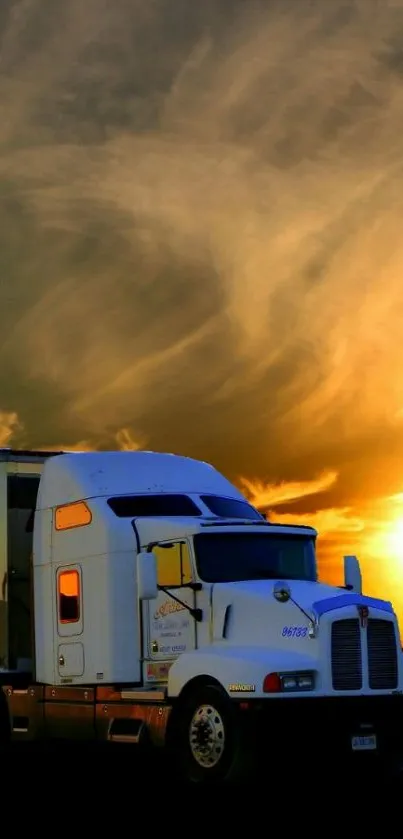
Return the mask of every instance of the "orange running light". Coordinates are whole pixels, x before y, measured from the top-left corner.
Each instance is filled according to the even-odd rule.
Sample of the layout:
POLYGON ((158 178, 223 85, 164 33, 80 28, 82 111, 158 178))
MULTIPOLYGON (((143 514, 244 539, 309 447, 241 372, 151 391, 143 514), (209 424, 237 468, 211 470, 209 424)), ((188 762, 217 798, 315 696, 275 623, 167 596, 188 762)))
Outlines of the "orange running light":
POLYGON ((90 524, 92 520, 92 516, 91 511, 84 501, 79 501, 73 503, 60 506, 55 508, 55 529, 58 531, 85 526, 90 524))

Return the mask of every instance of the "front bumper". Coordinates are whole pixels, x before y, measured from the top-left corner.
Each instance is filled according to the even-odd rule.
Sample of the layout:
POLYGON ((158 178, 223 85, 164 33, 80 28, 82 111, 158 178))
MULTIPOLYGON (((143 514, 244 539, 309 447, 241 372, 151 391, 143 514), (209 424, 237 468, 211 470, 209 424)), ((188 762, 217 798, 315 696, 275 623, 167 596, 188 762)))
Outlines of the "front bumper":
POLYGON ((239 712, 256 744, 257 750, 263 757, 268 754, 276 755, 276 760, 289 762, 292 755, 303 755, 332 763, 339 759, 350 760, 355 764, 381 762, 398 767, 403 766, 403 696, 373 696, 318 698, 274 699, 239 704, 239 712), (360 738, 354 743, 362 748, 357 750, 353 748, 353 738, 360 738))

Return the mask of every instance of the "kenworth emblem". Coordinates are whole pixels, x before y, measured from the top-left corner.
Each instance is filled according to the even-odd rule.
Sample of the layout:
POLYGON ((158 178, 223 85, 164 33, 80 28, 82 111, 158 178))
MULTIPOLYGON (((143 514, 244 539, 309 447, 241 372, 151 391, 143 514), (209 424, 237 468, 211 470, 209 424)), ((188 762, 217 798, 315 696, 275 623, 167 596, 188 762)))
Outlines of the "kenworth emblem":
POLYGON ((368 622, 368 620, 369 610, 367 606, 358 606, 357 608, 359 616, 360 625, 362 629, 363 629, 367 628, 368 622))

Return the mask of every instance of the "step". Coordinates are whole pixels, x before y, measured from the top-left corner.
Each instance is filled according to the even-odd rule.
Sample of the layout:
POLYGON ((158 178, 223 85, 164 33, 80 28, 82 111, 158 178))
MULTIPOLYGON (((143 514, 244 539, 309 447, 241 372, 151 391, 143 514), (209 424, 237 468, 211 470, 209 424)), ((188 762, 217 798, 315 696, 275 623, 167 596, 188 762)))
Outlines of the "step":
POLYGON ((143 720, 115 719, 108 737, 109 742, 120 743, 138 744, 145 738, 146 732, 146 726, 143 720))

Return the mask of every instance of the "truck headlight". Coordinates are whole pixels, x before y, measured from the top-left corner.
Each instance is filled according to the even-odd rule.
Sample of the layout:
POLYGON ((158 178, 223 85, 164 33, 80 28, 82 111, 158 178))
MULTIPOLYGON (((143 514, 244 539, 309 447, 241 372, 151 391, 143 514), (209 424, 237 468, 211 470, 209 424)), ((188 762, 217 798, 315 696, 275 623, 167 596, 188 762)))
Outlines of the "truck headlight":
POLYGON ((268 693, 293 692, 302 691, 309 691, 314 689, 315 681, 313 672, 296 672, 292 673, 273 673, 267 674, 263 682, 263 692, 268 693))

